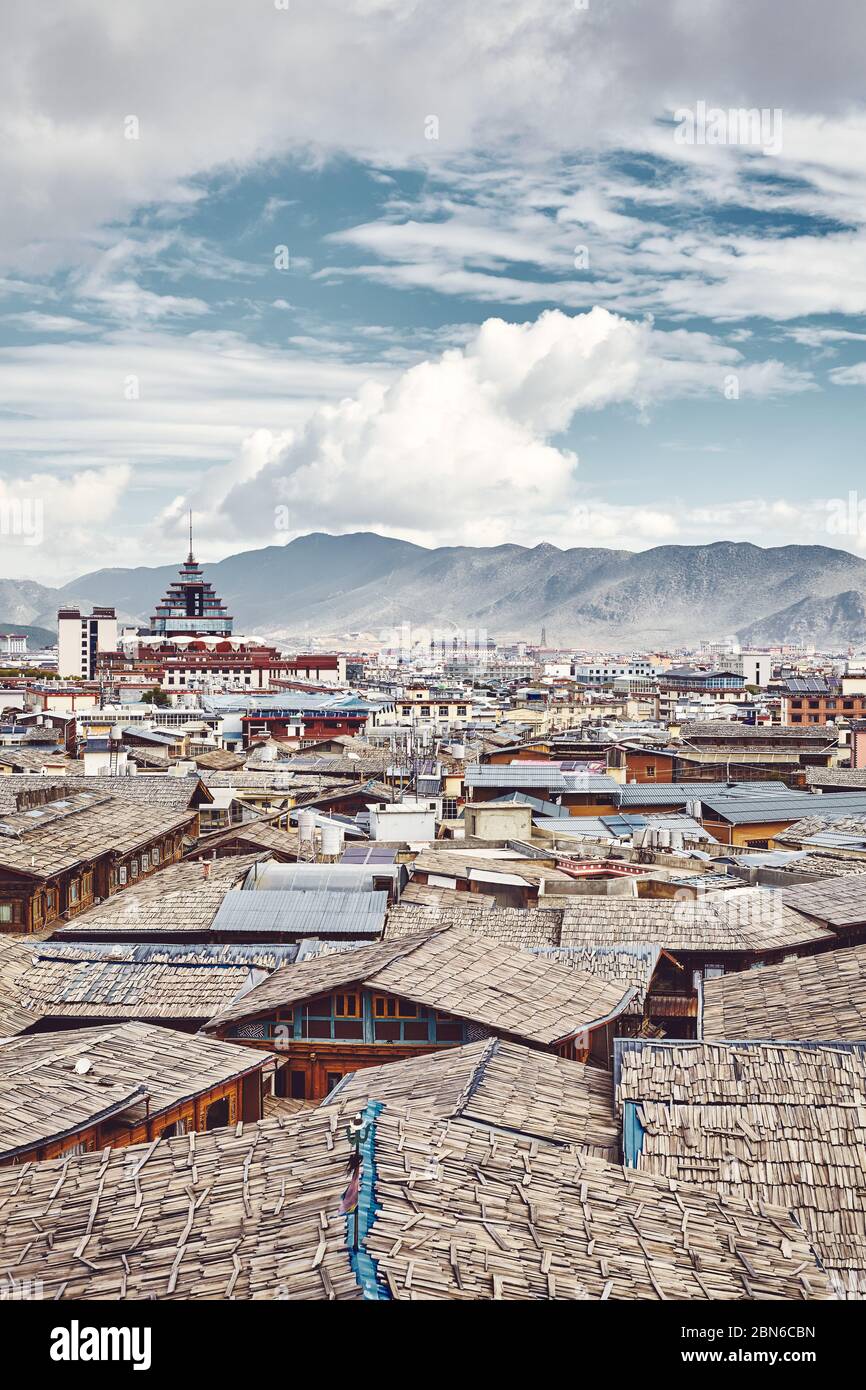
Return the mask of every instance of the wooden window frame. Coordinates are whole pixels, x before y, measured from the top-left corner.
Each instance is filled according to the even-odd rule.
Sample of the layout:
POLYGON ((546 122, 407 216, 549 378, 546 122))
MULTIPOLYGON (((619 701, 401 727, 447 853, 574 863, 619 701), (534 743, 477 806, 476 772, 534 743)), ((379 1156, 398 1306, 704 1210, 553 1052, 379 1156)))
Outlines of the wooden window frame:
POLYGON ((362 1015, 361 998, 359 992, 355 991, 338 992, 333 995, 333 1018, 350 1019, 360 1019, 362 1015), (338 1001, 342 1001, 344 1006, 341 1010, 338 1001), (345 1006, 351 1003, 351 1009, 345 1006))
POLYGON ((403 999, 398 996, 376 994, 373 998, 373 1016, 376 1021, 420 1021, 419 1010, 420 1006, 408 1000, 403 999), (392 1014, 387 1011, 387 1005, 392 1002, 395 1006, 395 1010, 392 1014), (410 1013, 403 1012, 404 1008, 410 1008, 414 1011, 410 1013), (381 1013, 378 1009, 381 1004, 381 1013))

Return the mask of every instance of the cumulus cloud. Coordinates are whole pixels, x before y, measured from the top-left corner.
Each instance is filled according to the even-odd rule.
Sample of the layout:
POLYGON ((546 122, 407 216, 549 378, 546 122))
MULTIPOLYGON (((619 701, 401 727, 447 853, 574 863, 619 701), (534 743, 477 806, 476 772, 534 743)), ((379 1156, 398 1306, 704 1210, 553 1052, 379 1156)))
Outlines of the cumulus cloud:
MULTIPOLYGON (((619 404, 647 411, 654 403, 688 395, 723 392, 727 380, 736 375, 740 391, 764 395, 808 388, 809 379, 774 362, 744 364, 737 350, 700 333, 658 331, 649 320, 632 321, 599 308, 573 317, 554 309, 523 325, 489 318, 466 345, 409 368, 390 384, 369 382, 351 398, 320 408, 272 458, 259 440, 260 468, 224 493, 219 510, 244 535, 272 534, 276 508, 286 509, 293 529, 379 529, 425 541, 501 541, 562 524, 564 517, 581 509, 577 454, 554 442, 580 414, 619 404)), ((204 490, 219 494, 213 477, 204 490)))

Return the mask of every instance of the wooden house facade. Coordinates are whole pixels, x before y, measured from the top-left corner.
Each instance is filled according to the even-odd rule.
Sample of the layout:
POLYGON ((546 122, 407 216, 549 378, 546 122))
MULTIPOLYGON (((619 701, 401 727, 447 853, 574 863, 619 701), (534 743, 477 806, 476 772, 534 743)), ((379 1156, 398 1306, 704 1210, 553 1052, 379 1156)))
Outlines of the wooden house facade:
POLYGON ((388 1061, 396 1061, 495 1035, 576 1060, 605 1064, 610 1051, 609 1025, 628 1006, 635 991, 554 963, 537 960, 518 950, 494 944, 459 928, 436 928, 414 936, 317 959, 281 970, 212 1019, 204 1029, 225 1039, 276 1052, 285 1062, 277 1090, 298 1099, 317 1099, 329 1093, 347 1072, 388 1061))
POLYGON ((17 934, 42 932, 56 922, 68 921, 100 901, 181 859, 185 839, 198 815, 193 811, 176 812, 120 801, 103 793, 84 791, 4 816, 0 821, 0 930, 17 934))
POLYGON ((170 1030, 137 1021, 66 1032, 46 1033, 9 1040, 0 1051, 0 1077, 5 1105, 0 1121, 0 1166, 38 1161, 141 1143, 261 1119, 263 1111, 263 1074, 270 1058, 200 1036, 181 1039, 170 1030))

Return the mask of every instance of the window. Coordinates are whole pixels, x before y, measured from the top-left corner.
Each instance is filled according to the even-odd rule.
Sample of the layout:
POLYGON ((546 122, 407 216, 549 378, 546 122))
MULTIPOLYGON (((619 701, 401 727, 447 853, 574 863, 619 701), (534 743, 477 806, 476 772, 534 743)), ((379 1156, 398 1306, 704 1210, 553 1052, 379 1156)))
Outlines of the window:
POLYGON ((118 881, 121 886, 126 886, 128 874, 125 864, 118 867, 118 881))
POLYGON ((438 708, 438 712, 440 717, 448 717, 448 705, 440 705, 438 708))
POLYGON ((137 859, 134 859, 130 865, 130 873, 132 878, 136 878, 138 876, 139 868, 137 859))
POLYGON ((143 852, 141 862, 142 872, 147 871, 150 867, 150 856, 148 852, 143 852))
POLYGON ((646 767, 646 775, 649 777, 654 777, 656 774, 656 766, 653 764, 648 764, 646 767))
POLYGON ((457 713, 458 717, 463 716, 464 718, 467 714, 467 705, 458 705, 457 709, 457 713))
POLYGON ((79 900, 79 884, 77 880, 75 880, 69 883, 69 900, 71 904, 76 904, 79 900))
POLYGON ((292 1070, 290 1074, 290 1094, 293 1099, 306 1099, 306 1075, 304 1071, 298 1070, 292 1070))
POLYGON ((418 1006, 413 1002, 388 996, 374 996, 374 1017, 379 1018, 413 1019, 418 1017, 418 1006))
POLYGON ((225 1097, 211 1103, 207 1108, 205 1122, 205 1129, 209 1131, 228 1124, 230 1115, 229 1108, 229 1098, 225 1097))
POLYGON ((707 964, 704 970, 704 979, 714 979, 723 976, 725 972, 724 966, 719 964, 707 964))
POLYGON ((356 993, 345 994, 339 993, 334 995, 334 1013, 337 1018, 356 1018, 360 1016, 360 1004, 359 997, 356 993))
POLYGON ((152 851, 152 860, 154 865, 158 865, 160 861, 160 851, 158 847, 154 847, 152 851))
POLYGON ((13 905, 9 903, 0 903, 0 922, 13 922, 13 905))

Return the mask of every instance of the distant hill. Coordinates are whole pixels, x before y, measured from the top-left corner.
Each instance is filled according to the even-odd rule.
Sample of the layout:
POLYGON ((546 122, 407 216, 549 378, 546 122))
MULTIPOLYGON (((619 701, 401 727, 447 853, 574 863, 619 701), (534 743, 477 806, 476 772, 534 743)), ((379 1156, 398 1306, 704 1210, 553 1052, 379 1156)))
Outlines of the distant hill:
MULTIPOLYGON (((203 568, 235 619, 238 632, 312 632, 337 637, 354 631, 374 634, 405 622, 427 627, 484 629, 495 638, 536 638, 544 624, 549 641, 603 648, 662 647, 737 634, 742 642, 760 644, 805 640, 833 649, 866 644, 866 561, 847 552, 823 546, 762 547, 727 541, 700 546, 663 546, 636 553, 589 547, 521 546, 427 548, 368 532, 335 536, 313 532, 286 545, 242 552, 203 568)), ((123 618, 146 621, 178 567, 96 570, 56 590, 10 580, 0 581, 0 608, 19 622, 54 623, 58 603, 114 604, 123 618)))

